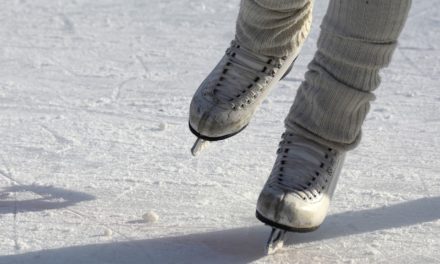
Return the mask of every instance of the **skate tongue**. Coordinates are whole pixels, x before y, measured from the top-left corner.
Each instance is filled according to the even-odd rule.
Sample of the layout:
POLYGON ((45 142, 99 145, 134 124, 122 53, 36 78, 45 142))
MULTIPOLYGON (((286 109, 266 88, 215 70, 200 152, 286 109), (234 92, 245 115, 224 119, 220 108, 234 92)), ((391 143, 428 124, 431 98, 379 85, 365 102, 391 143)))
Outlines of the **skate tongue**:
POLYGON ((236 60, 239 60, 244 67, 244 65, 256 71, 261 71, 263 67, 261 66, 261 62, 259 63, 255 61, 251 60, 247 57, 242 55, 243 54, 237 53, 236 58, 236 60))

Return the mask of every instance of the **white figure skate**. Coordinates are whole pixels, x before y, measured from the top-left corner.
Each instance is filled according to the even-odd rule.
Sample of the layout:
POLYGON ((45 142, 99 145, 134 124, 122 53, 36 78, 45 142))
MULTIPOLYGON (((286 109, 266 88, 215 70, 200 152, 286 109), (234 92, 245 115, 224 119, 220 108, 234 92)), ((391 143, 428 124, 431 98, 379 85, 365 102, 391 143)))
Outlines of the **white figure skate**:
POLYGON ((278 156, 271 173, 258 199, 256 213, 256 218, 273 228, 269 238, 266 249, 268 254, 272 254, 283 246, 286 231, 297 232, 308 232, 316 230, 324 220, 341 171, 346 151, 340 151, 333 149, 292 133, 287 132, 283 135, 277 152, 278 156))
POLYGON ((242 131, 248 124, 251 118, 261 103, 278 81, 288 74, 291 69, 297 54, 281 57, 273 57, 257 54, 243 47, 237 41, 232 41, 230 46, 221 60, 200 86, 193 97, 190 107, 189 127, 192 133, 198 138, 192 149, 193 156, 195 155, 205 147, 209 141, 214 141, 226 139, 242 131))

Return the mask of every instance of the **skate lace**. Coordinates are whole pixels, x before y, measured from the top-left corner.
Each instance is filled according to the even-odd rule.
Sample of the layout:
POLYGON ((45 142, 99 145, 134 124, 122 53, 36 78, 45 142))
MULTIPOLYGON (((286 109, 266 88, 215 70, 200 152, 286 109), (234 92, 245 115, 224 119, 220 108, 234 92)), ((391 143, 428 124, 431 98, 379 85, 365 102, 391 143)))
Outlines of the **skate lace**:
POLYGON ((224 66, 220 76, 215 86, 210 88, 210 93, 216 97, 218 101, 230 105, 234 111, 245 107, 253 102, 264 89, 280 68, 286 59, 286 57, 272 57, 256 54, 242 47, 236 41, 232 41, 230 46, 226 51, 227 61, 224 66))
POLYGON ((303 199, 313 199, 319 197, 326 188, 333 174, 332 168, 336 160, 337 151, 331 148, 327 148, 310 140, 305 139, 294 134, 285 133, 277 151, 278 157, 273 171, 270 180, 269 184, 298 195, 303 199))

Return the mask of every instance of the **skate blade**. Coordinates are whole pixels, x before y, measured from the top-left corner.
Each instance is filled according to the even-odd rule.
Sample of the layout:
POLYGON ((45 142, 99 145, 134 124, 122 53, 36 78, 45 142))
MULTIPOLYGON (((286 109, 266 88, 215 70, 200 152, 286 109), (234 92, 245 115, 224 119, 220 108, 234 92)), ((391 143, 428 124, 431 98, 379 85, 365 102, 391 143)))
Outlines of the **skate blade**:
POLYGON ((287 232, 288 231, 284 230, 272 227, 272 229, 268 240, 266 246, 266 255, 270 255, 274 254, 278 251, 284 246, 285 236, 287 232))
POLYGON ((207 148, 208 144, 209 146, 209 141, 199 138, 198 138, 191 149, 191 152, 193 156, 197 156, 200 152, 207 148))

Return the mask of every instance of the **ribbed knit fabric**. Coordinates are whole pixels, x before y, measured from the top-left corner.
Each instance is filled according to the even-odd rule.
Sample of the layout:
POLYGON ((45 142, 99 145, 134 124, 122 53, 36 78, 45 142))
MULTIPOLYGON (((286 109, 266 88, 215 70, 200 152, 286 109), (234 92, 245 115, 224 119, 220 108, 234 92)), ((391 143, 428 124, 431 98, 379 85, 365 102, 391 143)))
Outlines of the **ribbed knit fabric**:
POLYGON ((361 127, 369 110, 371 101, 375 98, 372 93, 380 84, 379 70, 388 65, 396 46, 396 42, 405 22, 412 0, 331 0, 325 17, 321 26, 321 32, 318 42, 318 50, 309 66, 305 78, 298 91, 293 105, 288 116, 285 121, 286 129, 294 131, 308 138, 333 147, 346 150, 354 148, 359 142, 361 135, 361 127))
POLYGON ((298 51, 304 42, 310 30, 312 18, 312 0, 242 0, 236 26, 236 38, 241 45, 253 51, 263 55, 280 57, 298 51))

